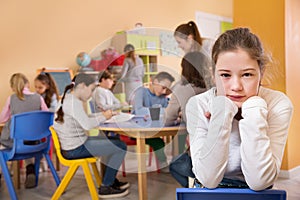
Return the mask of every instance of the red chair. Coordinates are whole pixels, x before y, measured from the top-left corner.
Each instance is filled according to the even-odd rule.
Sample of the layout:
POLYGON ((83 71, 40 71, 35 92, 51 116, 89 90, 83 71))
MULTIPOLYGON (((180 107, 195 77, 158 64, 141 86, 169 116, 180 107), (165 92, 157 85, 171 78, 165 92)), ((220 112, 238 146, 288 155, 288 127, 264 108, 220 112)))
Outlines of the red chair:
MULTIPOLYGON (((136 143, 136 140, 130 138, 130 137, 122 135, 120 135, 120 140, 121 140, 126 143, 127 147, 128 146, 138 145, 136 143)), ((151 166, 152 161, 153 151, 152 147, 149 147, 149 155, 148 166, 151 166)), ((123 177, 126 177, 125 163, 125 159, 124 158, 122 165, 122 173, 123 177)), ((155 156, 156 162, 157 172, 160 173, 159 167, 159 163, 157 158, 155 156)))

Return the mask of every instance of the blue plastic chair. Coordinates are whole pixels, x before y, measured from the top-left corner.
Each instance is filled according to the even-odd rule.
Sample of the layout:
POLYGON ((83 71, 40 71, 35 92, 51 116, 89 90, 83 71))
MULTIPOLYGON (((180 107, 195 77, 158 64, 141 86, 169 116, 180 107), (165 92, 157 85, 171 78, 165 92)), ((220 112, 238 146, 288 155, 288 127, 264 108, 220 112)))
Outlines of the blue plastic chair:
POLYGON ((90 111, 91 113, 95 113, 96 111, 94 103, 92 99, 91 98, 88 102, 90 111))
POLYGON ((286 200, 286 192, 282 190, 272 190, 254 191, 250 189, 227 188, 205 189, 207 188, 177 188, 176 191, 176 199, 179 200, 194 200, 198 199, 205 200, 256 200, 286 200))
POLYGON ((39 169, 40 165, 40 161, 44 155, 46 159, 56 183, 58 187, 60 183, 60 179, 56 172, 51 159, 48 153, 50 148, 51 134, 49 127, 53 124, 54 112, 42 111, 38 111, 25 112, 19 114, 13 115, 11 119, 10 130, 10 136, 13 140, 13 146, 12 148, 0 150, 0 163, 7 187, 12 200, 17 200, 17 196, 10 175, 7 165, 7 161, 22 160, 30 158, 35 158, 35 163, 36 185, 38 184, 39 169), (40 141, 35 144, 28 145, 28 142, 23 141, 40 141))

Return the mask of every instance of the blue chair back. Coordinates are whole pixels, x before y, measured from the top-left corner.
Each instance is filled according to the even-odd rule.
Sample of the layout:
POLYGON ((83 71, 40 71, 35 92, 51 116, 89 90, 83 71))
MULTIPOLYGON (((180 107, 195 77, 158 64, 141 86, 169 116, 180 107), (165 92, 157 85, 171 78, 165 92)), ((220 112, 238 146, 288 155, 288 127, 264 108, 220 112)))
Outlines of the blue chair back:
POLYGON ((60 184, 60 180, 56 172, 48 152, 50 148, 51 134, 49 127, 53 124, 54 114, 53 112, 43 111, 39 110, 35 111, 26 112, 14 115, 11 117, 10 132, 10 136, 13 140, 13 144, 12 148, 9 148, 0 150, 0 163, 2 170, 11 198, 11 199, 16 200, 17 198, 7 165, 6 161, 21 160, 31 158, 35 158, 35 163, 36 185, 38 184, 39 169, 40 163, 40 158, 45 157, 49 166, 57 186, 60 184))
POLYGON ((94 101, 91 99, 90 101, 89 99, 89 103, 88 101, 91 113, 95 113, 96 112, 95 107, 94 101))
POLYGON ((177 188, 176 191, 176 199, 179 200, 201 200, 236 200, 286 200, 286 192, 282 190, 272 190, 254 191, 250 189, 225 188, 208 189, 204 188, 177 188))
POLYGON ((11 138, 15 139, 13 147, 15 150, 14 154, 22 154, 33 153, 38 152, 43 150, 48 151, 50 147, 49 142, 50 144, 51 134, 49 128, 53 123, 54 113, 46 111, 34 111, 30 112, 22 113, 12 116, 11 120, 10 131, 11 138), (34 144, 32 141, 39 141, 34 144))

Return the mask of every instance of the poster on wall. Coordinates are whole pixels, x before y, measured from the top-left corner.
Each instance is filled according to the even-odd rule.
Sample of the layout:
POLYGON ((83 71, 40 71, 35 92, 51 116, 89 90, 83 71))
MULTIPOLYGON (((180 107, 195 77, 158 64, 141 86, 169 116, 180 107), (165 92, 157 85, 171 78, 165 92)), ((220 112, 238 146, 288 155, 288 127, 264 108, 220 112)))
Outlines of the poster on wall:
POLYGON ((161 31, 159 37, 160 35, 161 56, 181 56, 183 53, 183 51, 179 48, 177 43, 173 35, 174 33, 175 32, 167 31, 161 31))
POLYGON ((227 30, 232 29, 232 19, 230 18, 203 12, 197 11, 196 14, 196 23, 202 37, 207 38, 215 39, 222 33, 227 30))

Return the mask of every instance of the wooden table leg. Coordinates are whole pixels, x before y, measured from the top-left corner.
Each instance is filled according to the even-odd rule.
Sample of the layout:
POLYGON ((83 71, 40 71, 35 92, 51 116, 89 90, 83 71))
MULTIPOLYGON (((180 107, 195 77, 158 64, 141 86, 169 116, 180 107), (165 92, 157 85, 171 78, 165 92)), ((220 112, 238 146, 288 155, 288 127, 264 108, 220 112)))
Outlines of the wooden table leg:
POLYGON ((137 138, 136 140, 137 144, 137 148, 138 166, 138 186, 139 196, 139 200, 147 200, 147 179, 146 162, 146 158, 145 149, 146 147, 144 138, 137 138))
POLYGON ((177 135, 173 137, 172 144, 172 155, 173 157, 179 155, 179 144, 178 133, 177 135))
POLYGON ((56 170, 59 171, 60 171, 60 163, 57 155, 55 152, 56 166, 56 170))
POLYGON ((13 169, 13 182, 14 186, 16 189, 20 189, 20 164, 18 160, 14 161, 12 161, 13 169))

